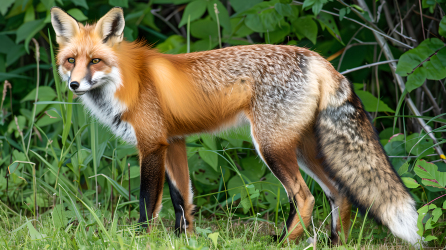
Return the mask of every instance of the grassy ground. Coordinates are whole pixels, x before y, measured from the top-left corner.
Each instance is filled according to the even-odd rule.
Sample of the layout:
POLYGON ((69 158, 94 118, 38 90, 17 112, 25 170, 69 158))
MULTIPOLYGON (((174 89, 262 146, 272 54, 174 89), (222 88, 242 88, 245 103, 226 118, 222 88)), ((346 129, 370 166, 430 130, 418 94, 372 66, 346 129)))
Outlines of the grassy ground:
MULTIPOLYGON (((283 225, 281 222, 276 228, 274 223, 262 218, 258 218, 245 220, 223 216, 207 218, 199 214, 196 215, 195 226, 195 233, 191 235, 182 235, 178 238, 173 232, 174 220, 165 218, 157 219, 149 233, 142 232, 133 219, 129 223, 128 214, 125 210, 116 212, 113 219, 110 211, 98 209, 92 213, 85 213, 85 221, 72 220, 69 211, 62 211, 57 207, 42 214, 37 221, 8 210, 2 205, 0 209, 1 218, 0 223, 0 247, 4 249, 279 249, 313 249, 308 242, 309 237, 305 234, 298 243, 285 241, 281 244, 273 241, 271 235, 279 233, 283 225)), ((371 220, 364 221, 363 217, 358 216, 357 220, 353 227, 347 244, 342 247, 331 247, 328 240, 329 230, 329 218, 325 221, 314 221, 316 227, 310 226, 307 231, 313 240, 315 230, 317 235, 317 248, 350 249, 407 249, 412 248, 391 235, 386 228, 378 226, 371 220)))

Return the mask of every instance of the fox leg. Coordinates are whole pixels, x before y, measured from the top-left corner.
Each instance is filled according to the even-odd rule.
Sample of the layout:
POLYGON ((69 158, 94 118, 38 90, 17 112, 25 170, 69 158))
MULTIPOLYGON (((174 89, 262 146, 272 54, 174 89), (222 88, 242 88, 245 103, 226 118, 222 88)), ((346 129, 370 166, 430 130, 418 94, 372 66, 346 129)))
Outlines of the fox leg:
POLYGON ((287 236, 290 240, 294 240, 302 234, 304 230, 297 212, 299 213, 306 228, 309 226, 314 203, 314 198, 307 186, 300 173, 295 151, 296 147, 296 144, 288 145, 280 145, 261 136, 252 131, 253 139, 257 151, 265 163, 279 180, 285 188, 287 192, 290 204, 290 212, 286 224, 286 228, 279 239, 282 240, 287 236))
POLYGON ((143 223, 143 227, 147 227, 150 219, 156 218, 161 208, 162 193, 164 182, 164 175, 165 169, 164 165, 167 145, 163 145, 155 145, 149 150, 140 150, 140 163, 141 167, 140 172, 140 178, 141 182, 140 189, 140 216, 139 223, 143 223))
POLYGON ((339 192, 338 185, 332 180, 323 166, 323 159, 317 156, 317 146, 314 135, 311 132, 301 137, 302 142, 297 151, 298 162, 301 169, 316 181, 322 188, 330 204, 331 210, 331 240, 332 244, 341 244, 342 242, 340 238, 339 232, 343 232, 346 240, 347 238, 351 223, 351 207, 352 205, 346 196, 339 192))
POLYGON ((174 207, 176 220, 175 225, 175 231, 178 235, 186 229, 189 233, 193 231, 193 211, 194 207, 193 202, 193 194, 191 188, 191 184, 189 176, 186 148, 184 139, 175 139, 168 140, 170 144, 167 150, 166 161, 166 177, 169 187, 172 202, 174 207))

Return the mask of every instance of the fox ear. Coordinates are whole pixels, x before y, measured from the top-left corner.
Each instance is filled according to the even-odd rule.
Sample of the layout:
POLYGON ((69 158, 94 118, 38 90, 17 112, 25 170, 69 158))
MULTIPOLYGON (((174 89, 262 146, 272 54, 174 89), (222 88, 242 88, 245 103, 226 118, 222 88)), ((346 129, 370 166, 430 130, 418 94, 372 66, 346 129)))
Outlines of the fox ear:
POLYGON ((71 38, 75 36, 79 33, 80 29, 77 20, 67 13, 61 9, 57 7, 53 7, 51 10, 51 22, 56 34, 56 39, 58 44, 65 44, 69 42, 71 38))
POLYGON ((120 43, 123 39, 123 31, 125 26, 125 22, 124 18, 123 9, 119 7, 113 8, 97 22, 96 26, 95 31, 102 39, 104 43, 110 43, 112 44, 116 43, 120 43))

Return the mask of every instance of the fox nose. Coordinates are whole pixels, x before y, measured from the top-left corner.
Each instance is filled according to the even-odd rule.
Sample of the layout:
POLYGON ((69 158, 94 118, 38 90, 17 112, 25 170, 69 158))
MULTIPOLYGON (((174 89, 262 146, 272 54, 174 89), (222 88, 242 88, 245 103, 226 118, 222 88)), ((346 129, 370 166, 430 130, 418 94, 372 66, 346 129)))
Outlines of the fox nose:
POLYGON ((78 89, 80 85, 77 81, 74 81, 70 83, 70 87, 73 91, 74 90, 78 89))

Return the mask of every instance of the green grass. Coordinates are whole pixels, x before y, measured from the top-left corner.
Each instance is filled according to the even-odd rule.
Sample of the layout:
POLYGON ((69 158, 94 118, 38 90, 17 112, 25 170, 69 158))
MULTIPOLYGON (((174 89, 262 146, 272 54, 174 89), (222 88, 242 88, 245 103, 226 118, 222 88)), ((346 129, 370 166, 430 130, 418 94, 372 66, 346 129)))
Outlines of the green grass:
MULTIPOLYGON (((0 224, 0 247, 7 249, 278 249, 278 243, 273 241, 271 235, 277 234, 282 231, 283 222, 276 228, 273 222, 262 218, 241 219, 236 217, 220 216, 214 216, 204 219, 198 211, 194 222, 195 230, 194 234, 184 234, 178 237, 173 233, 174 220, 170 219, 173 214, 163 213, 153 223, 149 233, 139 227, 136 223, 136 218, 129 219, 126 209, 121 208, 116 211, 113 218, 109 209, 95 209, 83 203, 84 209, 79 210, 83 220, 78 220, 68 204, 63 204, 42 213, 36 221, 29 217, 8 210, 3 203, 0 207, 1 220, 0 224), (67 205, 68 209, 59 209, 67 205)), ((377 226, 373 221, 368 220, 364 223, 356 223, 352 229, 352 235, 345 246, 339 247, 330 246, 328 238, 329 232, 329 218, 325 221, 315 221, 317 236, 317 248, 350 249, 386 249, 390 248, 407 249, 411 247, 391 235, 386 228, 377 226), (357 237, 363 230, 363 239, 359 248, 357 237)), ((304 234, 298 243, 286 241, 281 245, 280 249, 312 249, 307 242, 308 237, 304 234)), ((171 211, 170 202, 166 202, 166 212, 171 211)), ((309 231, 313 238, 313 225, 309 225, 309 231)), ((360 222, 364 221, 364 216, 357 216, 360 222)), ((137 212, 132 212, 132 216, 136 217, 137 212)), ((227 211, 221 211, 231 215, 227 211)))

